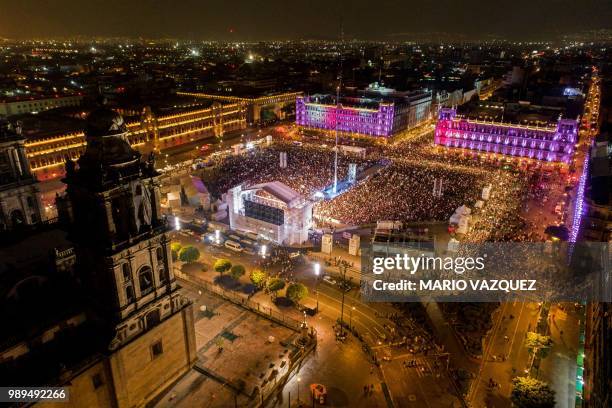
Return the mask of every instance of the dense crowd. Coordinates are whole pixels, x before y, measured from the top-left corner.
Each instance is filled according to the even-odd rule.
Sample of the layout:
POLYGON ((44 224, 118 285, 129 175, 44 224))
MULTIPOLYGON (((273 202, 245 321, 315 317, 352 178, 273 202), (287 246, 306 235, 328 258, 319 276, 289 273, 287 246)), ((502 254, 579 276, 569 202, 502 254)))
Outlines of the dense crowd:
MULTIPOLYGON (((297 146, 285 143, 276 143, 271 147, 253 150, 245 155, 227 157, 216 159, 211 167, 202 171, 201 176, 212 195, 218 197, 229 189, 241 183, 249 185, 273 181, 279 181, 294 189, 306 197, 310 197, 315 192, 321 190, 333 182, 334 172, 334 154, 332 150, 308 146, 297 146), (280 152, 287 152, 287 168, 280 168, 280 152)), ((338 158, 338 180, 346 178, 349 163, 357 163, 358 171, 369 166, 374 162, 340 154, 338 158)))
POLYGON ((410 161, 396 159, 387 167, 333 200, 319 203, 316 209, 316 216, 325 219, 331 218, 349 224, 364 224, 373 223, 379 220, 423 221, 447 220, 460 205, 472 203, 485 184, 484 177, 474 172, 458 172, 446 166, 422 166, 410 161), (441 195, 434 195, 434 182, 442 184, 441 195))
POLYGON ((521 216, 521 207, 527 192, 527 184, 525 180, 505 172, 498 171, 492 175, 492 181, 493 187, 490 198, 480 213, 477 221, 463 239, 467 242, 502 241, 521 241, 530 240, 534 237, 526 230, 527 222, 521 216))
MULTIPOLYGON (((494 185, 492 197, 481 211, 482 216, 464 239, 473 242, 488 240, 530 240, 534 238, 528 233, 530 223, 520 217, 521 207, 527 193, 525 180, 515 174, 475 163, 473 158, 454 156, 442 159, 429 145, 422 143, 401 143, 391 146, 368 146, 368 159, 340 154, 338 164, 338 180, 346 178, 349 163, 357 163, 359 172, 378 163, 380 169, 332 200, 318 202, 315 207, 315 217, 322 226, 333 220, 346 224, 367 224, 382 220, 421 221, 447 221, 458 206, 465 205, 472 207, 486 184, 494 185), (441 194, 434 194, 434 184, 442 183, 441 194), (387 158, 384 166, 380 165, 382 158, 387 158)), ((276 142, 273 146, 254 150, 242 155, 217 158, 200 175, 213 196, 219 197, 229 189, 241 183, 248 185, 278 180, 308 197, 332 184, 334 175, 334 154, 332 149, 309 145, 297 146, 293 144, 276 142), (279 155, 282 151, 287 153, 287 168, 280 168, 279 155)))

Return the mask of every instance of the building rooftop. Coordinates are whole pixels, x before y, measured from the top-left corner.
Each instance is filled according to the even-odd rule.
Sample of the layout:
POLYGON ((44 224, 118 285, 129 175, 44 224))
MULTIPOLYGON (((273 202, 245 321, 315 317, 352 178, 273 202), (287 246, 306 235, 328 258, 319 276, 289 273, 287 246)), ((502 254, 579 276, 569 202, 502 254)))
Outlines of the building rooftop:
POLYGON ((75 108, 60 108, 62 109, 41 112, 38 114, 25 114, 12 116, 12 120, 23 122, 23 133, 26 139, 35 139, 43 137, 75 132, 82 131, 85 125, 85 121, 78 116, 64 113, 76 112, 75 108))
POLYGON ((477 104, 468 103, 461 106, 457 109, 458 116, 474 120, 497 122, 512 123, 523 125, 551 127, 556 125, 560 118, 564 118, 575 119, 575 117, 568 117, 566 112, 563 108, 534 105, 527 103, 511 103, 489 102, 484 101, 477 104))
MULTIPOLYGON (((377 99, 362 97, 357 97, 341 96, 340 101, 341 105, 345 107, 350 107, 362 109, 369 109, 378 110, 379 104, 383 102, 383 98, 377 99)), ((309 96, 308 103, 312 103, 326 105, 336 105, 336 96, 329 94, 316 94, 309 96)), ((394 102, 394 101, 386 97, 384 102, 394 102)))
MULTIPOLYGON (((378 87, 374 87, 370 86, 364 90, 348 89, 340 98, 340 103, 344 106, 367 109, 378 109, 379 104, 384 103, 392 103, 396 105, 404 105, 425 98, 431 98, 431 93, 423 91, 403 92, 396 91, 390 88, 378 87)), ((309 96, 309 102, 314 103, 318 103, 326 105, 336 105, 336 96, 329 94, 314 94, 309 96)))
POLYGON ((21 102, 19 101, 25 102, 41 100, 52 99, 58 99, 72 97, 80 97, 84 96, 80 93, 75 93, 73 94, 31 94, 23 95, 7 96, 0 98, 0 103, 6 103, 21 102))
POLYGON ((283 183, 279 181, 274 181, 265 183, 257 184, 245 189, 245 191, 254 190, 262 190, 279 200, 286 204, 290 208, 295 206, 303 199, 302 195, 288 186, 283 183))

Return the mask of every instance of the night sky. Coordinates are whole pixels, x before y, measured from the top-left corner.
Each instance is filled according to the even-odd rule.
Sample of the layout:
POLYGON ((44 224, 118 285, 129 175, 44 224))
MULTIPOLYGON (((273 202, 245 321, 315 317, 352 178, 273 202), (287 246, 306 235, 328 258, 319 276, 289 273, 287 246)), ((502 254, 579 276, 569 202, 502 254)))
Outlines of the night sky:
POLYGON ((417 34, 421 38, 426 33, 444 32, 461 35, 465 39, 484 39, 491 35, 512 39, 543 39, 590 29, 612 28, 612 0, 604 0, 410 0, 174 0, 119 0, 0 0, 0 36, 11 38, 56 37, 77 35, 92 36, 120 36, 154 38, 177 38, 211 40, 256 40, 312 38, 316 39, 337 38, 341 19, 344 23, 347 38, 390 40, 394 39, 407 40, 417 34))

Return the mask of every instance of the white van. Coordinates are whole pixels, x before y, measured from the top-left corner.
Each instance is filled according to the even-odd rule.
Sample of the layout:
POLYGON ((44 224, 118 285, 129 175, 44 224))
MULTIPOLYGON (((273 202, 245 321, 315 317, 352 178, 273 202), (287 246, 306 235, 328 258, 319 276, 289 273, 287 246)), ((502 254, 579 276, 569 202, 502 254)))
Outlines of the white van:
POLYGON ((229 249, 236 252, 241 252, 243 251, 243 247, 238 243, 234 241, 230 240, 226 240, 228 241, 225 241, 224 246, 229 249))

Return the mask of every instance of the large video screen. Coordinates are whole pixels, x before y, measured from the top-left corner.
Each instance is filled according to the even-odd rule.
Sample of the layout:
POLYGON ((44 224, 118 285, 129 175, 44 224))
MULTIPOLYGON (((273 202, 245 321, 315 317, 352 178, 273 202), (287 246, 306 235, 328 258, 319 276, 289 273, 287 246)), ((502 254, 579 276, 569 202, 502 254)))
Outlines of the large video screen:
POLYGON ((244 203, 245 214, 246 216, 276 225, 284 225, 284 214, 283 210, 258 203, 249 200, 245 200, 244 203))

